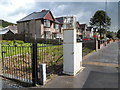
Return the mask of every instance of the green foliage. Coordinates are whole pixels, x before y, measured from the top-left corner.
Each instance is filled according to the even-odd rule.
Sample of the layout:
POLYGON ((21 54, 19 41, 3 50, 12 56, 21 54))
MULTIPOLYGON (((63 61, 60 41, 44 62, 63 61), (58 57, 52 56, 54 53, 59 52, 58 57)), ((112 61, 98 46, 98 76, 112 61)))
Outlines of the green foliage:
POLYGON ((119 38, 120 40, 120 28, 117 33, 117 38, 119 38))
POLYGON ((3 20, 2 23, 2 27, 6 27, 10 25, 13 25, 15 23, 8 22, 3 20))
POLYGON ((107 31, 106 37, 111 38, 115 37, 114 36, 114 32, 107 31))
POLYGON ((90 20, 90 24, 94 26, 100 27, 104 27, 103 28, 111 25, 111 19, 107 14, 106 12, 102 10, 98 10, 90 20))
POLYGON ((0 28, 4 28, 1 26, 0 24, 0 28))
POLYGON ((109 29, 109 27, 111 24, 111 19, 107 14, 106 12, 102 10, 100 10, 96 11, 96 12, 92 18, 90 20, 90 25, 98 27, 100 33, 105 33, 105 29, 109 29))

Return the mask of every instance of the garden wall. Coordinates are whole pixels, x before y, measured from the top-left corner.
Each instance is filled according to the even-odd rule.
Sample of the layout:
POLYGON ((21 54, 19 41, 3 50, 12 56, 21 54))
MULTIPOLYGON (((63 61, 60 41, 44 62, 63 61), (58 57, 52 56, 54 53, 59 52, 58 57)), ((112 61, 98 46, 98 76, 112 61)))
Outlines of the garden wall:
POLYGON ((93 50, 96 50, 96 41, 94 40, 85 40, 87 41, 83 41, 83 46, 81 47, 86 48, 93 50))

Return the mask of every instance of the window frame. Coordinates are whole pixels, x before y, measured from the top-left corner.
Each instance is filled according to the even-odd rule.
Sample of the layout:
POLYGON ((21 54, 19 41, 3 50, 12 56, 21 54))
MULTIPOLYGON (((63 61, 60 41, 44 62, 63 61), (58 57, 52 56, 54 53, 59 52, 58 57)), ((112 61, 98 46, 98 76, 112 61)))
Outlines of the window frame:
POLYGON ((44 24, 44 27, 50 28, 51 24, 50 20, 46 20, 45 18, 44 22, 43 26, 44 24))

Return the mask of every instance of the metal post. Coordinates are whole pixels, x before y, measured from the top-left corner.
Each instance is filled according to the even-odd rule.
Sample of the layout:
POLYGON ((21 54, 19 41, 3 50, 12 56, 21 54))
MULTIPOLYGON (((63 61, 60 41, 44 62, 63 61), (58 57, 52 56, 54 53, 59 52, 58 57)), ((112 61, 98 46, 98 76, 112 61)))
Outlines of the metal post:
POLYGON ((98 40, 98 49, 100 49, 100 40, 98 40))
POLYGON ((40 64, 40 84, 44 85, 46 82, 46 64, 40 64))
POLYGON ((38 73, 37 62, 37 43, 36 42, 32 44, 32 77, 33 85, 36 85, 38 82, 38 75, 37 71, 38 73))

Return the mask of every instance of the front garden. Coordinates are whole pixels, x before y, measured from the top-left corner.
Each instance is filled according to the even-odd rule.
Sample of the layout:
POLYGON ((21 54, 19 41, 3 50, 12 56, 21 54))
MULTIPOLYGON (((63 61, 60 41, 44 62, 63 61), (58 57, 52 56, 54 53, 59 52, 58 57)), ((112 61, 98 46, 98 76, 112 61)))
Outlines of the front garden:
MULTIPOLYGON (((2 42, 1 40, 2 46, 3 56, 2 60, 3 68, 4 68, 3 71, 4 74, 14 75, 20 80, 26 81, 26 79, 29 83, 32 79, 32 59, 33 55, 32 50, 32 44, 30 43, 25 43, 22 41, 9 41, 3 40, 2 42)), ((56 74, 57 76, 61 71, 62 73, 63 59, 63 45, 55 45, 39 43, 37 45, 37 57, 38 69, 38 73, 39 71, 39 64, 44 63, 46 63, 47 67, 47 78, 52 78, 52 76, 56 74)), ((93 51, 89 49, 84 47, 83 50, 83 56, 84 56, 93 51)), ((39 77, 39 73, 38 74, 39 77)))

